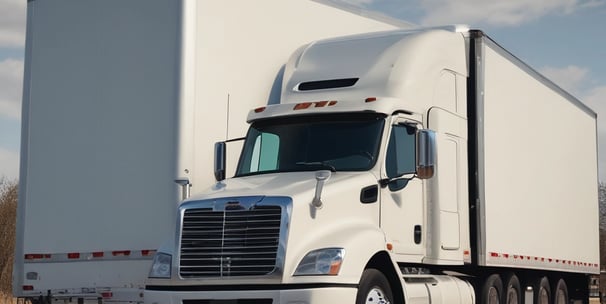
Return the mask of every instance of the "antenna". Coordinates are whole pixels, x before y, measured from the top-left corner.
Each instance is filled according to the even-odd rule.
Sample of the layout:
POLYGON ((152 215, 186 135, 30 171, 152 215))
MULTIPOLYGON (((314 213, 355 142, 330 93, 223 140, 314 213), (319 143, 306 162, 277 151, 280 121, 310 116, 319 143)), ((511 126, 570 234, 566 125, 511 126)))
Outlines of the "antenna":
POLYGON ((228 92, 227 97, 227 103, 226 120, 226 131, 225 140, 228 140, 229 138, 229 122, 230 100, 230 95, 228 92))

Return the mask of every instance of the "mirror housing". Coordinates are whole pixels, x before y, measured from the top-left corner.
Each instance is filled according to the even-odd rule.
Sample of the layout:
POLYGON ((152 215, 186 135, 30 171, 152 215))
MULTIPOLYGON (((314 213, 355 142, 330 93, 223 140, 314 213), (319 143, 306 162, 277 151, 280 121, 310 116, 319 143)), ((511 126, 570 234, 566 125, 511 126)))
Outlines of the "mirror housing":
POLYGON ((435 132, 431 130, 426 129, 418 130, 417 137, 417 165, 416 163, 417 171, 416 176, 421 179, 427 179, 432 178, 435 172, 436 160, 436 145, 435 132))
POLYGON ((214 148, 214 175, 217 182, 225 180, 226 172, 226 142, 216 142, 214 148))

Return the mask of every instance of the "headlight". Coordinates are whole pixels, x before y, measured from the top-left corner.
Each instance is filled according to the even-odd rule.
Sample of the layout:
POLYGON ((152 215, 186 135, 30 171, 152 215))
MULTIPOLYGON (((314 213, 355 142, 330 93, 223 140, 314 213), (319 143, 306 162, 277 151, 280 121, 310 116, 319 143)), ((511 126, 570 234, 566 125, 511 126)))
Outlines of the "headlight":
POLYGON ((149 278, 171 278, 171 272, 172 256, 168 254, 162 253, 157 253, 154 257, 151 269, 149 273, 149 278))
POLYGON ((338 275, 345 253, 343 248, 323 248, 325 249, 320 249, 309 252, 300 262, 294 274, 295 276, 310 275, 338 275))

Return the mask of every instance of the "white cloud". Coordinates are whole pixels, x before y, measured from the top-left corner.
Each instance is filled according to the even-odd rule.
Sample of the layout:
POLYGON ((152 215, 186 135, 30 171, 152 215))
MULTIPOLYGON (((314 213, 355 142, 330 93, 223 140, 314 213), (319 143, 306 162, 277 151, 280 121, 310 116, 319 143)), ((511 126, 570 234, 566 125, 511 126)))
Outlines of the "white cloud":
POLYGON ((606 85, 602 86, 598 86, 588 91, 581 100, 594 110, 598 115, 598 133, 599 155, 599 173, 600 181, 606 182, 606 85))
MULTIPOLYGON (((582 101, 594 110, 598 115, 598 125, 601 131, 606 135, 606 85, 602 86, 599 86, 592 89, 587 93, 583 96, 582 101)), ((606 149, 604 153, 606 156, 606 149)))
POLYGON ((346 0, 343 2, 346 2, 353 5, 364 7, 369 5, 376 1, 374 0, 346 0))
POLYGON ((557 67, 545 67, 540 70, 541 73, 564 89, 580 99, 585 104, 598 114, 598 141, 599 149, 598 153, 599 163, 599 177, 600 181, 606 182, 606 85, 600 85, 587 88, 587 84, 591 82, 591 74, 589 69, 577 66, 572 65, 561 68, 557 67))
POLYGON ((606 85, 602 86, 599 86, 592 89, 586 94, 584 100, 588 105, 597 107, 604 110, 603 112, 605 115, 604 117, 606 121, 606 86, 606 85))
POLYGON ((552 14, 568 14, 582 8, 596 7, 604 4, 605 0, 519 0, 497 1, 473 0, 429 0, 425 1, 421 1, 421 5, 426 14, 421 23, 424 25, 433 25, 459 23, 476 24, 480 23, 493 25, 508 26, 516 25, 537 19, 545 15, 552 14))
POLYGON ((26 0, 0 0, 0 26, 0 47, 23 47, 25 40, 26 8, 26 0))
POLYGON ((541 73, 564 89, 576 96, 580 96, 582 86, 588 81, 589 69, 571 65, 568 66, 563 68, 551 67, 545 67, 539 70, 541 73))
POLYGON ((17 151, 13 151, 0 148, 0 178, 4 177, 10 180, 17 180, 19 175, 19 154, 17 151))
POLYGON ((23 70, 23 60, 7 59, 0 62, 0 115, 15 119, 20 119, 21 107, 22 86, 23 70))

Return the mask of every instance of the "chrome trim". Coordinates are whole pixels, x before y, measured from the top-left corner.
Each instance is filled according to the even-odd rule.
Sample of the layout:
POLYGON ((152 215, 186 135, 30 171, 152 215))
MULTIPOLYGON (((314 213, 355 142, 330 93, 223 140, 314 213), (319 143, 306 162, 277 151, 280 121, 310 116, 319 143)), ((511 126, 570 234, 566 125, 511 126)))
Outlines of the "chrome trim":
POLYGON ((182 280, 209 281, 220 281, 246 279, 261 280, 265 282, 280 282, 284 271, 284 264, 286 251, 288 231, 292 209, 292 199, 288 197, 243 196, 245 197, 231 197, 185 202, 179 208, 179 218, 177 226, 177 237, 175 257, 173 261, 174 272, 173 276, 182 280), (281 215, 280 230, 278 238, 278 246, 276 254, 275 267, 273 271, 265 275, 241 276, 220 276, 198 277, 193 278, 181 276, 181 254, 183 222, 185 211, 191 209, 210 209, 214 211, 225 211, 227 207, 233 208, 237 201, 238 209, 248 210, 256 206, 279 206, 281 209, 281 215))
POLYGON ((180 186, 181 186, 181 200, 185 200, 185 199, 189 198, 192 185, 190 182, 191 181, 187 178, 182 178, 178 179, 174 179, 176 180, 174 182, 180 186))

